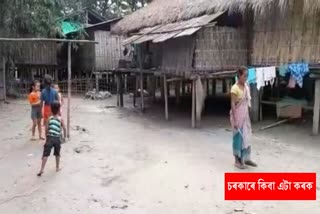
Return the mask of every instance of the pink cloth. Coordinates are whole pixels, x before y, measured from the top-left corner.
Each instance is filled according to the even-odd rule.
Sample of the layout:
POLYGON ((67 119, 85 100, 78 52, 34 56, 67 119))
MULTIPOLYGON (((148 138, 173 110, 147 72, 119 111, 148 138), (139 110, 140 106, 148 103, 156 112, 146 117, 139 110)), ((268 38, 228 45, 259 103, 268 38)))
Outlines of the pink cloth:
POLYGON ((296 80, 291 76, 289 80, 288 87, 287 85, 288 88, 293 89, 296 87, 296 80))
POLYGON ((246 84, 246 87, 244 87, 244 95, 242 99, 237 103, 235 108, 235 112, 230 111, 230 119, 231 125, 233 129, 233 133, 235 134, 240 131, 241 134, 243 139, 242 149, 246 149, 250 146, 249 141, 252 131, 251 127, 251 123, 249 114, 249 110, 251 99, 249 87, 246 84), (235 125, 239 129, 237 130, 234 129, 235 125))

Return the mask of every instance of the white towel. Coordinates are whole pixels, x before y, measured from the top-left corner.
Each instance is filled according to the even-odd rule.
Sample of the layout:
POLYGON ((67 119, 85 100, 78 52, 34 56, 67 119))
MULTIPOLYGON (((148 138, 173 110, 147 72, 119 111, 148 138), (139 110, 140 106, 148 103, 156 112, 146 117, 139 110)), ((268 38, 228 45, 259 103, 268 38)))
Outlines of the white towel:
POLYGON ((256 77, 257 89, 260 90, 262 86, 263 87, 265 86, 264 73, 264 68, 256 68, 256 77))
POLYGON ((274 81, 276 77, 276 67, 265 67, 264 69, 263 67, 264 76, 264 80, 265 82, 270 84, 271 85, 275 84, 274 83, 274 81))

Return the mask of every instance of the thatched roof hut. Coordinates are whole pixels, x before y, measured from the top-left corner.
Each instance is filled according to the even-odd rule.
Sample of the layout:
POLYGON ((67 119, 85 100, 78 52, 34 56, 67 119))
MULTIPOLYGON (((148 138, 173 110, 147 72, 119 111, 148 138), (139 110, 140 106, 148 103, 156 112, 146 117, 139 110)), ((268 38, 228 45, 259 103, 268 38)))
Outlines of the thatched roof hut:
MULTIPOLYGON (((292 2, 298 2, 295 0, 195 0, 155 0, 147 6, 126 17, 122 20, 119 23, 113 30, 114 33, 120 34, 133 32, 143 28, 150 27, 161 24, 171 23, 183 20, 186 20, 206 14, 211 14, 217 11, 223 11, 227 10, 235 12, 244 12, 248 9, 252 9, 257 15, 267 14, 274 6, 278 7, 281 11, 286 11, 292 2)), ((312 14, 320 10, 320 1, 316 0, 298 0, 301 4, 301 9, 304 14, 312 14)))
MULTIPOLYGON (((320 30, 318 24, 320 20, 320 0, 212 0, 155 0, 149 5, 126 17, 117 24, 112 31, 117 34, 130 34, 134 33, 143 34, 148 30, 171 23, 179 23, 202 16, 215 14, 219 11, 225 11, 228 15, 240 13, 245 21, 242 28, 246 33, 248 56, 245 64, 252 65, 276 65, 303 60, 313 63, 320 63, 320 40, 319 42, 320 30)), ((227 49, 223 44, 215 47, 220 50, 227 49)), ((211 21, 224 22, 222 18, 219 20, 215 19, 211 21)), ((237 63, 229 63, 231 67, 237 63)), ((228 48, 238 49, 234 46, 228 48)), ((223 69, 225 66, 217 66, 223 69)), ((240 51, 244 53, 241 46, 240 51)), ((211 60, 216 61, 212 56, 211 60)), ((233 40, 237 39, 231 36, 233 40)), ((236 19, 231 20, 233 23, 236 19)), ((244 63, 244 60, 239 61, 244 63)), ((239 24, 237 26, 239 31, 239 24)), ((230 56, 231 59, 235 57, 230 56)), ((223 19, 227 18, 226 15, 223 19)))
POLYGON ((246 64, 248 60, 247 53, 247 33, 245 28, 242 24, 241 17, 238 13, 228 14, 223 8, 229 5, 221 1, 207 1, 201 0, 197 1, 181 0, 174 1, 162 0, 155 0, 146 7, 137 11, 121 20, 113 29, 112 32, 118 34, 133 34, 133 36, 127 39, 124 44, 141 44, 144 48, 144 52, 150 52, 158 57, 155 64, 164 72, 180 76, 188 76, 195 72, 210 73, 225 70, 234 69, 241 65, 246 64))

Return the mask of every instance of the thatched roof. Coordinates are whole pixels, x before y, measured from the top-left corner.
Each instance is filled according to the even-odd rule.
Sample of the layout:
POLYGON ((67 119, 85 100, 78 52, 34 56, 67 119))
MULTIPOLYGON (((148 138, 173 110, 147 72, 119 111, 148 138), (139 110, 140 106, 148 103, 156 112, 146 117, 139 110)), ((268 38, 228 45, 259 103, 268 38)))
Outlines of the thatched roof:
MULTIPOLYGON (((276 5, 278 7, 282 10, 286 10, 291 3, 292 5, 295 0, 155 0, 147 6, 127 16, 118 23, 113 29, 113 33, 120 34, 124 34, 136 31, 142 28, 155 26, 155 25, 171 23, 177 21, 186 20, 206 14, 210 14, 214 12, 227 10, 232 11, 243 12, 248 8, 252 8, 256 14, 266 13, 271 7, 276 5)), ((303 9, 305 14, 311 13, 320 10, 320 0, 297 0, 305 2, 303 9)))

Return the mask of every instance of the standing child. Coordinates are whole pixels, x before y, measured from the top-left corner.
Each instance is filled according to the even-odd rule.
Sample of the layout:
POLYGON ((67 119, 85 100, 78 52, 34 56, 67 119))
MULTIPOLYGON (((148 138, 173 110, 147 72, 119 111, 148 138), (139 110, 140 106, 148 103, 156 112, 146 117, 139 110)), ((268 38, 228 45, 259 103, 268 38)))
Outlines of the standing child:
POLYGON ((36 127, 38 127, 39 138, 40 140, 44 140, 44 138, 42 138, 41 122, 42 116, 41 104, 40 95, 41 97, 40 90, 40 82, 38 81, 34 81, 32 84, 30 91, 30 93, 28 97, 30 105, 31 105, 31 118, 33 122, 32 129, 32 140, 35 140, 35 135, 36 127))
MULTIPOLYGON (((43 114, 44 124, 45 128, 47 125, 46 125, 48 120, 52 114, 51 109, 51 104, 58 100, 58 94, 56 90, 52 87, 52 77, 48 75, 46 75, 44 79, 45 88, 42 90, 41 97, 41 103, 43 107, 43 114)), ((47 136, 47 133, 46 134, 47 136)))
POLYGON ((62 116, 62 107, 64 103, 62 93, 60 91, 59 85, 58 84, 54 84, 53 87, 57 92, 58 94, 58 101, 60 104, 60 116, 62 116))
POLYGON ((60 104, 57 102, 53 102, 51 105, 52 116, 49 118, 46 129, 47 129, 47 138, 46 142, 44 146, 42 161, 40 172, 36 175, 40 177, 43 174, 44 170, 47 160, 50 155, 52 148, 54 148, 54 154, 56 158, 56 171, 58 172, 60 169, 60 154, 62 139, 61 140, 62 128, 63 130, 63 141, 66 137, 66 129, 63 121, 59 115, 60 109, 60 104))

